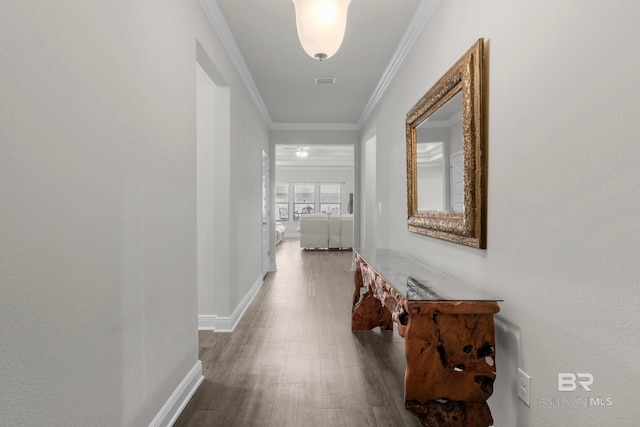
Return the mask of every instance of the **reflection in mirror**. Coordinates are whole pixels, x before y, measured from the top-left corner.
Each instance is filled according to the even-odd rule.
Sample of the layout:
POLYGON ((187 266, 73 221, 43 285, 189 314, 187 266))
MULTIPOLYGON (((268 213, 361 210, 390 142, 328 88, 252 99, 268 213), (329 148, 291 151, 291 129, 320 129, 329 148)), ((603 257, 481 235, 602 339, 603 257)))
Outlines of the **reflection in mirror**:
POLYGON ((416 126, 416 153, 417 193, 418 210, 422 210, 450 212, 464 212, 463 187, 462 152, 463 148, 462 139, 462 93, 459 92, 427 118, 416 126))

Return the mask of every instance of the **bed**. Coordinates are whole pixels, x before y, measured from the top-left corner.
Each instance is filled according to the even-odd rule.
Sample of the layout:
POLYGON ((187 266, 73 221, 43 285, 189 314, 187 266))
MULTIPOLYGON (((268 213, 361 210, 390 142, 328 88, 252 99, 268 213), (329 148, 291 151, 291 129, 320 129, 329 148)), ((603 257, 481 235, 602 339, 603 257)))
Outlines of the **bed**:
POLYGON ((275 237, 276 245, 278 245, 283 239, 285 235, 286 231, 286 226, 285 226, 280 222, 276 222, 275 227, 275 237))

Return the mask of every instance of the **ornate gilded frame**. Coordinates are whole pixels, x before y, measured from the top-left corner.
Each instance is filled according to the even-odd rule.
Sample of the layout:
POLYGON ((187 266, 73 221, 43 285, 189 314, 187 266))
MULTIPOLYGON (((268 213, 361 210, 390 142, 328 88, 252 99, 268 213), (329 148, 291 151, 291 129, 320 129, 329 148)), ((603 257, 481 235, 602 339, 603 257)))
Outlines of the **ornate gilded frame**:
POLYGON ((477 248, 486 248, 486 182, 487 164, 484 104, 484 40, 480 38, 424 95, 407 114, 406 121, 407 190, 408 208, 408 229, 413 232, 477 248), (462 90, 462 113, 464 204, 464 213, 418 210, 416 151, 416 127, 451 98, 462 90))

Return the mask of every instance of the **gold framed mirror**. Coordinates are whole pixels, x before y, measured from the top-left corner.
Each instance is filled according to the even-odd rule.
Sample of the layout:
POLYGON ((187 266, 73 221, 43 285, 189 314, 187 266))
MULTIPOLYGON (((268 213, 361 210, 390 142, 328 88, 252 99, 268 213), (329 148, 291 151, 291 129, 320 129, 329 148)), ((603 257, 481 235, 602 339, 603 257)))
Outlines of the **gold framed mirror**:
POLYGON ((486 186, 487 162, 484 105, 484 40, 481 38, 432 86, 407 114, 406 121, 407 188, 408 210, 408 229, 413 232, 478 248, 486 248, 486 186))

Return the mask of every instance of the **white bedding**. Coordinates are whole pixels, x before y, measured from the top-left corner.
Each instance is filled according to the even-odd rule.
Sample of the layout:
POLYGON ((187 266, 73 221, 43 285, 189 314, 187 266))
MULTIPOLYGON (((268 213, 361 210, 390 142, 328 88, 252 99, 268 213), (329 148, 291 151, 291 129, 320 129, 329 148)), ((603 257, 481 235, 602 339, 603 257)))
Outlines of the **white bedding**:
POLYGON ((276 222, 275 230, 276 234, 276 245, 278 245, 283 239, 286 232, 286 226, 279 222, 276 222))

